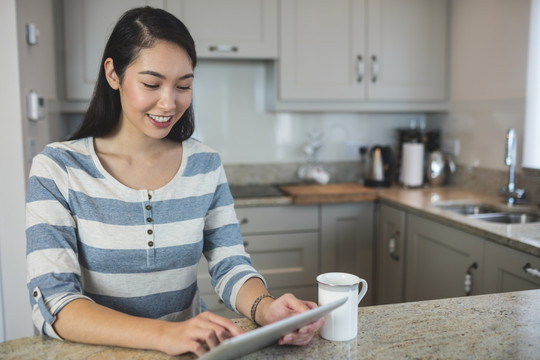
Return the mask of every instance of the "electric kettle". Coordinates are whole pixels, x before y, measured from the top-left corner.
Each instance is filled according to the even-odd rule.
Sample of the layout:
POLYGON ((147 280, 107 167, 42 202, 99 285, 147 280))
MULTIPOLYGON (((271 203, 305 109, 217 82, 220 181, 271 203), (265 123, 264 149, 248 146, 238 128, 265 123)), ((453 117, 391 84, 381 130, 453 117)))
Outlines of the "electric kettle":
POLYGON ((443 185, 446 183, 448 175, 455 172, 456 166, 454 162, 449 157, 445 156, 442 152, 438 151, 433 151, 428 155, 427 168, 427 178, 430 185, 435 186, 443 185))
POLYGON ((376 145, 370 150, 369 159, 370 162, 369 167, 369 173, 364 181, 364 185, 370 187, 389 187, 392 183, 394 172, 394 159, 392 149, 388 146, 382 146, 376 145))

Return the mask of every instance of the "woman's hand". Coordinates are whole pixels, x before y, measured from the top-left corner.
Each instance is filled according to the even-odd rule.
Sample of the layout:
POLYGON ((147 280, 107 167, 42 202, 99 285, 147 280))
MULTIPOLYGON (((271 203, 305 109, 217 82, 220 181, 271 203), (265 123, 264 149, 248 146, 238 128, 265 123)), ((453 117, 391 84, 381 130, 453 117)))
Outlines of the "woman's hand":
MULTIPOLYGON (((317 307, 316 303, 309 301, 300 300, 291 294, 286 294, 273 301, 268 301, 263 304, 260 304, 257 310, 257 319, 261 319, 259 323, 264 324, 268 324, 317 307)), ((321 318, 293 332, 281 337, 279 340, 279 345, 305 345, 309 343, 318 329, 321 328, 324 323, 324 318, 321 318)))
POLYGON ((162 351, 170 355, 176 355, 191 352, 195 354, 199 357, 210 350, 214 348, 227 339, 244 333, 244 331, 232 321, 225 318, 209 312, 204 312, 188 320, 181 322, 169 322, 160 335, 162 343, 160 347, 162 351))

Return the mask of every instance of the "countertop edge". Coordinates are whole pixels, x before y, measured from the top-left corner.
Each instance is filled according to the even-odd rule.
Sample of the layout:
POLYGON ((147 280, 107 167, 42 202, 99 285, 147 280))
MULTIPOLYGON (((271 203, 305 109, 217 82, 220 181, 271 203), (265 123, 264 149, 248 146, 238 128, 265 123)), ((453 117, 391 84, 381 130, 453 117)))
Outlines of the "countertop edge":
MULTIPOLYGON (((509 235, 507 225, 487 223, 476 223, 460 215, 441 211, 433 211, 432 206, 423 206, 419 204, 412 205, 396 196, 396 192, 400 193, 413 191, 417 192, 440 192, 465 191, 458 188, 447 187, 438 189, 434 188, 413 190, 407 189, 371 189, 365 193, 327 194, 321 194, 297 197, 290 195, 271 197, 255 197, 234 199, 235 207, 279 206, 292 205, 324 204, 337 203, 368 202, 382 202, 402 209, 413 214, 425 217, 438 222, 472 234, 525 253, 540 257, 540 236, 532 239, 509 235)), ((508 225, 509 226, 532 226, 528 224, 524 225, 508 225)), ((454 200, 463 200, 461 196, 454 200)), ((475 194, 471 192, 467 195, 475 194)))

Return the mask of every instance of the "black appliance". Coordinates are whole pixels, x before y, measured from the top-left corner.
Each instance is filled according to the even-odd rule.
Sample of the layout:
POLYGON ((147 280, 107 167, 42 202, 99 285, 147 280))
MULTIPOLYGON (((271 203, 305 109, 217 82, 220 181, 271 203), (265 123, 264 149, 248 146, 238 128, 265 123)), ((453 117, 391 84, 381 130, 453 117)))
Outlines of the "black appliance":
POLYGON ((395 162, 393 152, 390 146, 384 146, 376 145, 371 148, 369 156, 369 172, 364 181, 364 185, 368 187, 391 187, 394 177, 394 166, 395 162))

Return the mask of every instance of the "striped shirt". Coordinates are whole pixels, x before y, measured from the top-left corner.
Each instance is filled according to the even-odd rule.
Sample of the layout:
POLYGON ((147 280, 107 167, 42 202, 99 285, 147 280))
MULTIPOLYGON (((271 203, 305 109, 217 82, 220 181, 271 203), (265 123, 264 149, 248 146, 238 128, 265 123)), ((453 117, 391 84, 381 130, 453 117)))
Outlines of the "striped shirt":
POLYGON ((84 298, 131 315, 175 321, 185 320, 201 312, 205 307, 200 299, 196 280, 198 264, 202 253, 207 258, 214 289, 226 306, 236 311, 236 296, 243 283, 251 277, 261 277, 252 266, 249 256, 244 249, 233 202, 219 154, 194 139, 184 140, 181 166, 173 179, 167 185, 155 190, 135 190, 120 183, 103 168, 96 154, 92 137, 78 140, 50 144, 34 158, 28 182, 26 206, 27 218, 26 222, 28 287, 34 324, 43 335, 59 338, 53 329, 52 324, 58 311, 72 300, 84 298))

